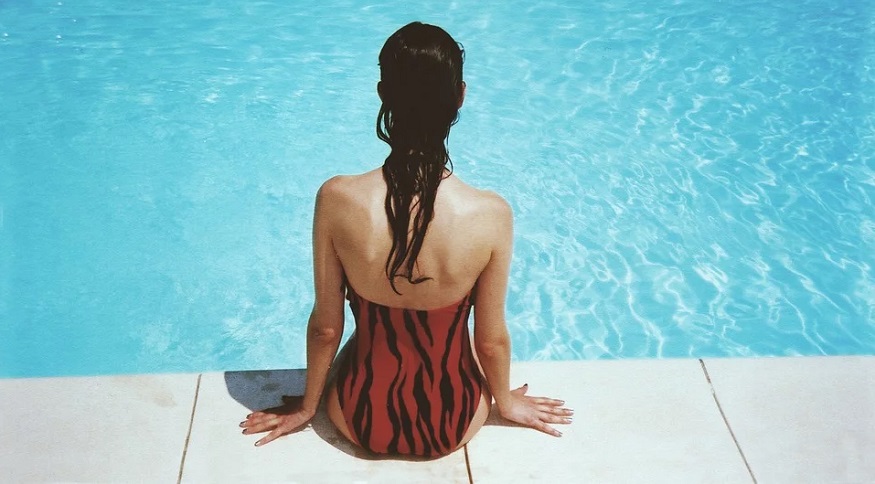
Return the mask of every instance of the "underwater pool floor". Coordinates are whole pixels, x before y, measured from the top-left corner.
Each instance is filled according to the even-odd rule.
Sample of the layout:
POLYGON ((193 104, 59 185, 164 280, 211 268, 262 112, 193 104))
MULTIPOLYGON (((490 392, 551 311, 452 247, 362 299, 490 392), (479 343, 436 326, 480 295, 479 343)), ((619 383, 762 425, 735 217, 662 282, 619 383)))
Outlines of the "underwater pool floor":
POLYGON ((0 380, 0 434, 3 438, 0 466, 9 482, 80 481, 147 482, 569 482, 875 482, 875 439, 875 357, 801 357, 793 358, 633 360, 513 363, 512 384, 530 383, 530 392, 563 398, 577 413, 560 440, 491 419, 466 448, 441 459, 423 462, 369 458, 350 447, 321 414, 304 430, 259 449, 252 445, 257 437, 241 435, 237 424, 250 410, 278 404, 280 395, 303 393, 303 370, 0 380))

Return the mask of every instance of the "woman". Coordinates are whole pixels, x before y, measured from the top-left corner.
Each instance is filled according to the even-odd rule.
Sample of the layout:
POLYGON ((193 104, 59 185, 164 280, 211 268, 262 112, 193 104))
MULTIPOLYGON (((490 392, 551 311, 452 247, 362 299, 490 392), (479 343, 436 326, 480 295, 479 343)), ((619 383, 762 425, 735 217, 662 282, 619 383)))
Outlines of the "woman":
POLYGON ((262 445, 307 423, 316 414, 342 334, 344 296, 348 299, 356 321, 356 332, 338 359, 336 381, 327 385, 326 410, 332 422, 349 441, 377 453, 434 457, 451 453, 470 440, 487 418, 493 400, 503 418, 557 436, 562 435, 550 425, 570 423, 571 412, 558 400, 525 396, 527 386, 509 390, 510 341, 505 322, 504 310, 512 248, 512 212, 499 195, 470 187, 453 175, 445 143, 463 102, 466 88, 462 78, 463 52, 458 44, 441 28, 416 22, 402 28, 388 39, 379 56, 381 79, 377 87, 382 102, 377 121, 377 135, 392 148, 382 167, 357 176, 338 176, 326 181, 317 194, 314 222, 314 270, 316 301, 308 326, 306 391, 300 406, 289 412, 255 412, 242 425, 245 434, 271 431, 255 445, 262 445), (475 313, 473 348, 466 323, 472 305, 475 313))

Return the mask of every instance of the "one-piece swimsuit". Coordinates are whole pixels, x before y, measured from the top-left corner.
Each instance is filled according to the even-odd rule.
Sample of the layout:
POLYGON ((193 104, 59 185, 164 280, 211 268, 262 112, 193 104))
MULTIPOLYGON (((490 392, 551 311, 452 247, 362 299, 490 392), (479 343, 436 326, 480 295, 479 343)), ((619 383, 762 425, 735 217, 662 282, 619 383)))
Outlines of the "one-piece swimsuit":
POLYGON ((416 310, 390 307, 371 302, 361 297, 347 283, 347 295, 356 325, 356 332, 338 371, 336 383, 337 396, 348 429, 359 445, 375 453, 411 455, 433 457, 448 454, 457 448, 469 426, 480 403, 483 381, 472 351, 467 319, 473 303, 470 293, 457 303, 440 309, 416 310))

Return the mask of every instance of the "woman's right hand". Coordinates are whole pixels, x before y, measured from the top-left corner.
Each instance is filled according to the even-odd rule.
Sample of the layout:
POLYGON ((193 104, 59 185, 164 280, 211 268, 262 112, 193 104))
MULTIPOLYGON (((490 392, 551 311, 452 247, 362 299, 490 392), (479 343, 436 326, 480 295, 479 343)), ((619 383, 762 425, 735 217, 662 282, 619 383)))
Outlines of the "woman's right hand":
POLYGON ((501 417, 521 425, 539 430, 550 435, 557 437, 563 435, 559 431, 552 427, 551 424, 570 424, 573 410, 563 407, 565 401, 548 398, 527 396, 528 383, 510 392, 511 397, 507 406, 500 409, 501 417))
POLYGON ((261 446, 303 427, 314 417, 316 411, 307 411, 302 408, 303 396, 282 396, 283 405, 248 414, 244 421, 238 425, 244 429, 242 433, 246 435, 264 432, 269 432, 266 436, 256 442, 254 446, 261 446))

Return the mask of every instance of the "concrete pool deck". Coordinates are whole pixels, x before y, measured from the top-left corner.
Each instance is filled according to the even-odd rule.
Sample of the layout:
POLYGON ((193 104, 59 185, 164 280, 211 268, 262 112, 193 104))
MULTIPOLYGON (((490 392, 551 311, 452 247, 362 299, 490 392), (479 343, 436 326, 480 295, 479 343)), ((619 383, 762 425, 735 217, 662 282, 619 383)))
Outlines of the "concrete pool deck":
POLYGON ((0 435, 3 439, 0 461, 3 482, 360 482, 584 482, 859 483, 875 481, 875 357, 798 357, 794 358, 632 360, 513 363, 512 384, 530 383, 530 394, 562 398, 576 411, 573 425, 560 427, 565 436, 558 439, 492 419, 466 448, 441 459, 426 461, 369 458, 344 442, 321 413, 306 429, 258 449, 252 445, 258 437, 241 435, 237 425, 249 411, 279 404, 280 395, 302 393, 303 370, 285 370, 194 374, 21 379, 0 380, 0 435))

